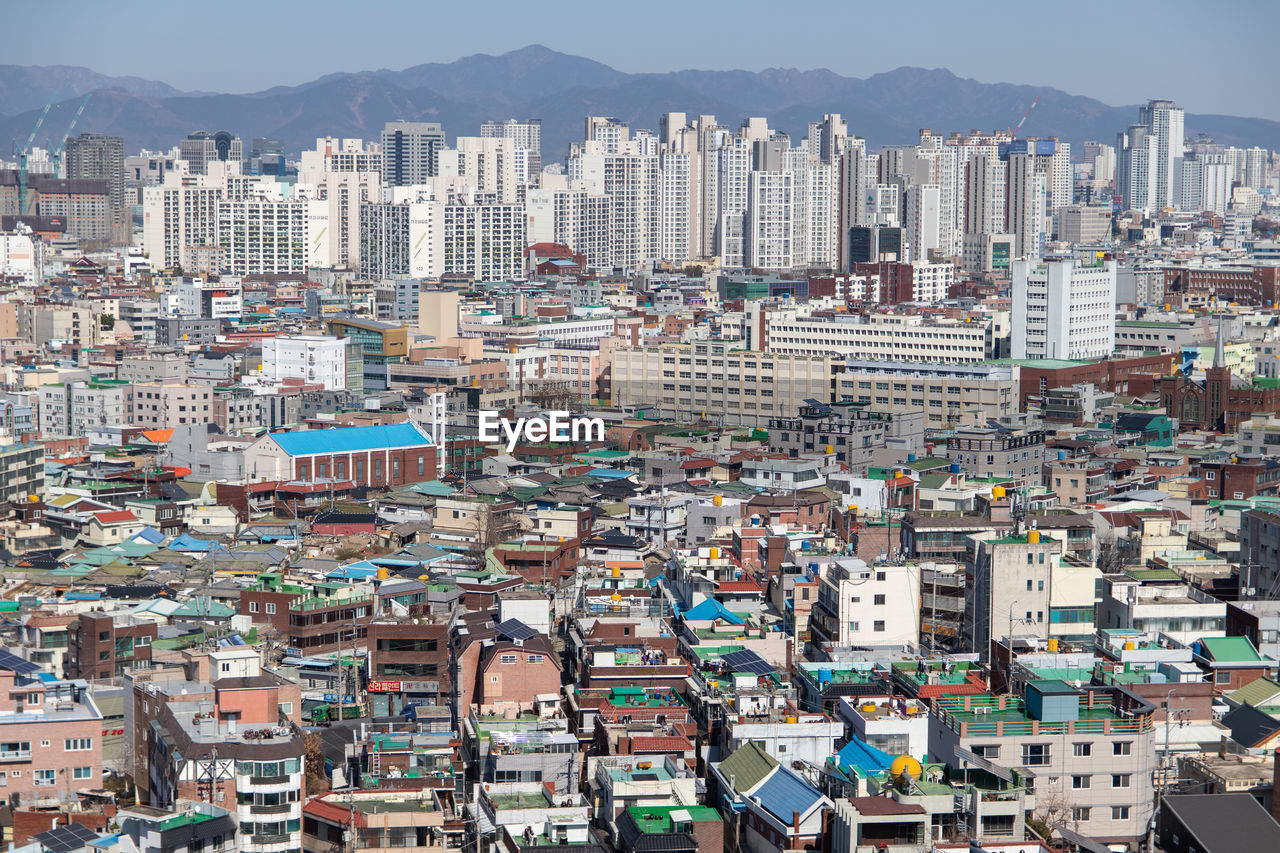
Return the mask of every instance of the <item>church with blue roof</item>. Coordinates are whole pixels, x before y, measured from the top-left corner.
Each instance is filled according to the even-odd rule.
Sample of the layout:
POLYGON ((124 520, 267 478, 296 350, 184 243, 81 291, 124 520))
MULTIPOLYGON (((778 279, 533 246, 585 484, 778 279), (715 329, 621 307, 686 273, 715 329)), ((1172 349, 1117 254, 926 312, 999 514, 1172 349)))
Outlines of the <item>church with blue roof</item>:
POLYGON ((394 424, 340 427, 265 434, 244 450, 246 477, 252 480, 339 485, 349 483, 357 487, 392 488, 438 478, 437 447, 429 432, 413 420, 394 424))

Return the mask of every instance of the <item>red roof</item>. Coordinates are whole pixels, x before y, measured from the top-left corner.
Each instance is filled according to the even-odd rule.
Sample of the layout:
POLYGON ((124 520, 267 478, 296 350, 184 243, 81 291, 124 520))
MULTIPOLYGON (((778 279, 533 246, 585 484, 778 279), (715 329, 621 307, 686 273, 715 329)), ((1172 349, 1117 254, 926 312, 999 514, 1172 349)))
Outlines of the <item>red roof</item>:
POLYGON ((138 521, 137 517, 130 511, 124 510, 119 511, 103 511, 91 514, 103 524, 110 524, 134 521, 138 521))
POLYGON ((735 580, 733 581, 723 581, 718 583, 717 588, 717 592, 750 592, 760 594, 763 592, 759 584, 754 581, 748 580, 735 580))
MULTIPOLYGON (((334 824, 345 826, 351 825, 353 817, 349 808, 322 798, 311 799, 303 808, 303 811, 308 814, 334 824)), ((356 809, 354 816, 355 825, 359 827, 367 826, 367 820, 362 810, 356 809)))
POLYGON ((681 753, 692 750, 693 746, 687 738, 671 736, 637 736, 632 739, 632 753, 646 752, 681 753))

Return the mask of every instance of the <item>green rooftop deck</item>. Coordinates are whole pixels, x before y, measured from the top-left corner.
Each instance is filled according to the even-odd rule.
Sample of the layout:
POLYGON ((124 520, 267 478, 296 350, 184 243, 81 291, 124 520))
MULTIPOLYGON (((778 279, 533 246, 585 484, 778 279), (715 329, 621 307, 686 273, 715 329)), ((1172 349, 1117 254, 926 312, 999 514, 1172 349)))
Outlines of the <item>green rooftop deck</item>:
POLYGON ((702 822, 721 821, 721 815, 716 809, 708 806, 665 806, 661 807, 632 807, 627 810, 643 834, 666 834, 682 831, 684 824, 691 822, 702 822), (679 814, 680 820, 673 818, 672 814, 679 814))

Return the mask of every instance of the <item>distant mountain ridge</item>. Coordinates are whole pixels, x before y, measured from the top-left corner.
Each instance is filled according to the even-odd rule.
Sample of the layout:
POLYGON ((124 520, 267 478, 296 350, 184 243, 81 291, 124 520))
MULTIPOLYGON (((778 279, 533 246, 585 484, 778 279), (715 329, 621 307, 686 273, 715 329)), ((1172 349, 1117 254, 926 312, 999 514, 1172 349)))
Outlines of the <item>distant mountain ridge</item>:
MULTIPOLYGON (((1012 127, 1037 96, 1042 100, 1022 130, 1025 135, 1056 136, 1077 146, 1089 138, 1112 144, 1116 134, 1138 118, 1135 106, 1113 106, 1048 87, 983 83, 940 69, 903 67, 861 79, 826 70, 767 69, 761 72, 684 70, 665 73, 627 74, 596 61, 533 45, 499 55, 478 54, 447 63, 426 63, 403 69, 330 74, 298 86, 279 86, 248 94, 184 93, 164 83, 131 77, 109 77, 71 66, 0 66, 0 139, 25 140, 53 88, 62 93, 36 144, 59 140, 85 92, 96 92, 77 129, 124 136, 127 150, 169 148, 195 129, 232 131, 249 143, 258 136, 281 138, 292 153, 311 146, 320 135, 376 139, 384 122, 396 119, 440 121, 449 137, 478 134, 480 123, 489 119, 542 118, 544 163, 563 159, 569 142, 581 139, 584 115, 609 115, 631 122, 634 128, 656 128, 662 111, 714 114, 723 125, 735 126, 749 115, 763 116, 798 142, 824 113, 840 113, 871 148, 915 142, 922 127, 945 133, 1012 127)), ((1280 122, 1258 118, 1187 114, 1187 134, 1207 133, 1223 144, 1280 148, 1280 122)))

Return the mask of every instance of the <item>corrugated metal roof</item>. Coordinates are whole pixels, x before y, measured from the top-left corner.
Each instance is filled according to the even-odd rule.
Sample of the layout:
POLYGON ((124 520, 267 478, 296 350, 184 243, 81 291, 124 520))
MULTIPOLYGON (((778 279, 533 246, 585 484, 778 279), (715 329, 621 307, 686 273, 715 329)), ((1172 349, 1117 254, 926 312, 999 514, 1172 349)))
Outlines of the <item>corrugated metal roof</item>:
POLYGON ((721 776, 726 780, 731 780, 739 792, 748 791, 762 780, 779 763, 755 742, 749 741, 731 754, 718 767, 721 776))
POLYGON ((376 425, 292 432, 272 433, 271 438, 290 456, 302 456, 327 453, 353 452, 427 445, 433 444, 430 438, 411 422, 389 425, 376 425))
POLYGON ((760 806, 786 825, 791 823, 795 812, 804 817, 824 796, 798 776, 780 765, 752 794, 752 798, 758 798, 760 806))

